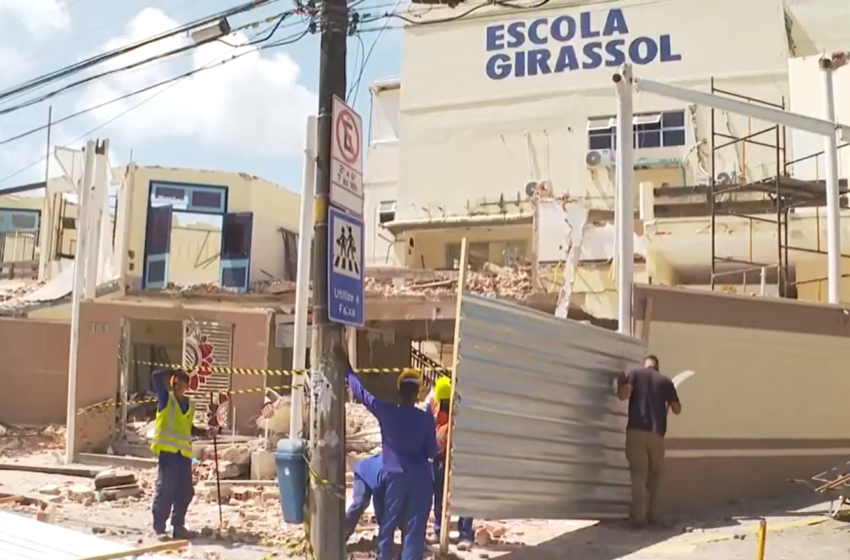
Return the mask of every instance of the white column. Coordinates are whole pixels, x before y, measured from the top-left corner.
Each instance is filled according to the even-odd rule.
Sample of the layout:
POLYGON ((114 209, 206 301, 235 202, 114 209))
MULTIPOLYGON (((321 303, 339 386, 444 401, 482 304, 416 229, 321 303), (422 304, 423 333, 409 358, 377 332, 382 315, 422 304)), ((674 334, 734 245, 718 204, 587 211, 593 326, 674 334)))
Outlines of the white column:
MULTIPOLYGON (((305 140, 299 230, 298 259, 296 285, 296 301, 294 318, 293 369, 304 370, 306 366, 306 358, 308 330, 307 317, 310 289, 311 251, 314 219, 313 210, 315 186, 317 138, 317 118, 312 116, 308 118, 305 140)), ((293 376, 290 424, 290 439, 300 439, 303 428, 303 399, 304 375, 293 376)))
POLYGON ((631 66, 627 64, 623 67, 623 72, 614 76, 618 99, 616 131, 616 197, 615 214, 618 218, 616 237, 617 255, 616 272, 618 295, 618 303, 619 333, 632 335, 632 301, 633 297, 634 239, 634 163, 633 146, 634 138, 633 115, 633 87, 631 66))
MULTIPOLYGON (((827 217, 828 303, 841 303, 841 238, 837 142, 835 131, 831 134, 824 136, 824 151, 827 217)), ((826 121, 835 122, 835 106, 833 80, 833 65, 831 59, 823 58, 818 62, 821 70, 824 117, 826 121)))
POLYGON ((87 217, 86 221, 78 220, 78 223, 84 224, 87 229, 87 249, 85 259, 84 298, 88 300, 93 300, 96 294, 98 263, 98 254, 100 235, 100 229, 99 225, 102 209, 100 197, 100 185, 98 180, 102 163, 102 159, 99 154, 99 143, 97 143, 93 154, 94 160, 91 188, 86 189, 86 195, 87 217))
POLYGON ((65 460, 67 464, 73 463, 75 459, 76 413, 77 362, 79 346, 80 314, 80 305, 83 294, 86 269, 85 259, 87 247, 88 228, 84 227, 87 223, 89 194, 93 187, 95 166, 95 141, 89 141, 86 146, 84 174, 78 189, 78 227, 74 266, 74 274, 72 292, 72 305, 69 362, 68 392, 67 401, 65 460))

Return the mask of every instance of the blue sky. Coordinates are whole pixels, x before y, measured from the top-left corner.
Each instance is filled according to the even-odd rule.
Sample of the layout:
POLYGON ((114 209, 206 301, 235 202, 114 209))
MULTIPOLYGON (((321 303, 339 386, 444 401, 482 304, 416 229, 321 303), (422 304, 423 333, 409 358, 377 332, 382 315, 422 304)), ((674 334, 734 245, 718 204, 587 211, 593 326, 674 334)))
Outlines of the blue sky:
MULTIPOLYGON (((94 133, 93 137, 110 138, 112 164, 126 164, 131 155, 138 164, 239 171, 254 174, 295 190, 300 189, 301 157, 305 117, 316 112, 319 64, 319 36, 308 35, 295 44, 250 54, 182 81, 94 133)), ((0 0, 0 91, 100 52, 132 42, 244 2, 237 0, 0 0)), ((52 104, 54 120, 239 52, 217 42, 170 61, 151 65, 85 86, 16 112, 0 116, 0 141, 47 123, 48 106, 52 104)), ((368 87, 374 80, 400 75, 402 37, 399 29, 388 29, 382 33, 370 32, 361 35, 365 51, 380 37, 364 70, 356 96, 355 107, 367 122, 370 106, 368 87)), ((53 127, 53 145, 66 145, 160 90, 152 90, 53 127)), ((43 131, 0 147, 0 180, 44 157, 46 136, 43 131)), ((100 72, 185 45, 189 38, 179 36, 94 69, 100 72)), ((233 29, 292 8, 292 0, 282 0, 231 19, 233 29)), ((42 162, 0 183, 0 189, 43 179, 46 165, 42 162)), ((362 49, 359 38, 350 36, 348 44, 349 85, 361 71, 362 49)), ((395 8, 391 0, 365 0, 357 6, 361 13, 382 14, 395 8)), ((274 39, 282 39, 301 32, 307 24, 295 15, 282 25, 274 39)), ((80 75, 15 99, 0 102, 0 110, 84 76, 80 75)), ((267 23, 228 40, 235 44, 266 29, 267 23)), ((385 20, 363 26, 379 29, 385 20)), ((53 176, 59 173, 58 166, 51 164, 53 176)))

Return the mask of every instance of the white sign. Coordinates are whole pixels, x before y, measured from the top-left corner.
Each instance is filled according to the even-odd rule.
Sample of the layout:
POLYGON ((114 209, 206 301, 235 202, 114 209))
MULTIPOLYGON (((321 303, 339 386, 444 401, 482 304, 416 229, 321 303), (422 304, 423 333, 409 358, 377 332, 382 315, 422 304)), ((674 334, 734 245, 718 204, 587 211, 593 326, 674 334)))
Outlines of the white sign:
POLYGON ((339 98, 335 96, 333 102, 332 138, 331 163, 331 180, 330 197, 332 204, 348 211, 358 217, 362 217, 363 213, 362 143, 362 118, 339 98))

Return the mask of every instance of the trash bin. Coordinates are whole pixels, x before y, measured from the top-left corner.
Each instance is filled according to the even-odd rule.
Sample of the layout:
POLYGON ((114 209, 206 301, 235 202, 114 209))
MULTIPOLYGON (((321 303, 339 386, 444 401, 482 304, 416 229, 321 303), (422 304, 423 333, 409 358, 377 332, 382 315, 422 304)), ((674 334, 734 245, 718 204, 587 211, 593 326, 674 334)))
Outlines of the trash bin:
POLYGON ((278 486, 283 517, 286 523, 295 524, 303 524, 303 512, 306 494, 306 466, 303 442, 299 440, 281 439, 278 443, 276 452, 274 455, 277 473, 278 486))

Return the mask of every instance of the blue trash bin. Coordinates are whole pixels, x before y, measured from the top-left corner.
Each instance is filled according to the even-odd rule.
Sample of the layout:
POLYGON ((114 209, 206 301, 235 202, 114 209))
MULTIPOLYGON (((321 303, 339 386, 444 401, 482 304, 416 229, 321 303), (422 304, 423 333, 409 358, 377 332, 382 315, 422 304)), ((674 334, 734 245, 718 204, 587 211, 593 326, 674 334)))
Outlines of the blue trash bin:
POLYGON ((295 524, 303 524, 303 513, 306 494, 306 462, 304 456, 304 447, 303 442, 299 440, 282 439, 278 442, 277 450, 274 455, 277 473, 278 486, 283 517, 286 523, 295 524))

